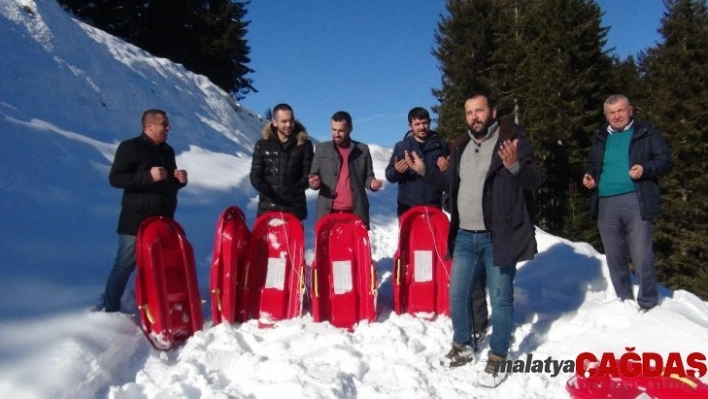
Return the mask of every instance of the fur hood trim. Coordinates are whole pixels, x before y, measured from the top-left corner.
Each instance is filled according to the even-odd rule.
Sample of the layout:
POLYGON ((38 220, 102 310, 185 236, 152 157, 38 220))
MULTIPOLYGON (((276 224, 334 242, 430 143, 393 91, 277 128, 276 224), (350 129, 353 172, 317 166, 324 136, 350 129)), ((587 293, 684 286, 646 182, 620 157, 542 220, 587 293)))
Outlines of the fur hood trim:
MULTIPOLYGON (((293 132, 297 140, 297 145, 303 145, 307 141, 309 137, 307 133, 304 125, 297 120, 295 120, 295 126, 293 132)), ((271 121, 268 121, 264 126, 262 130, 262 135, 263 139, 269 140, 277 134, 276 130, 271 121)))

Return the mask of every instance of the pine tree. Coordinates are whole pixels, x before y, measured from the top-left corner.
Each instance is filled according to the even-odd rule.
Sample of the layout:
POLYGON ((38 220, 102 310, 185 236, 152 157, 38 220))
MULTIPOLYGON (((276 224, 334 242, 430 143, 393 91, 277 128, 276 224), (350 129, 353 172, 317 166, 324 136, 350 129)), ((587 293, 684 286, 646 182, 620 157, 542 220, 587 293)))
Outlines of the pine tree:
POLYGON ((181 64, 195 73, 203 74, 238 100, 243 99, 248 92, 255 91, 252 80, 247 75, 255 71, 248 67, 250 49, 245 38, 249 22, 244 20, 247 2, 224 0, 58 0, 84 21, 121 38, 159 57, 164 57, 181 64))
POLYGON ((499 78, 503 65, 495 61, 495 57, 501 45, 500 37, 508 37, 510 32, 504 32, 499 21, 503 20, 500 9, 494 0, 448 0, 446 6, 449 15, 442 17, 436 30, 435 37, 437 45, 433 52, 439 61, 442 74, 442 87, 431 91, 441 104, 431 107, 437 115, 438 131, 445 138, 452 139, 468 129, 464 117, 464 103, 469 93, 476 90, 497 91, 499 82, 506 81, 499 78))
POLYGON ((537 159, 545 173, 544 182, 536 200, 539 211, 538 225, 549 231, 572 239, 582 239, 596 242, 597 232, 590 220, 587 193, 580 183, 584 172, 591 138, 596 127, 602 120, 602 104, 611 65, 610 58, 603 50, 607 28, 601 27, 601 11, 593 0, 545 0, 522 3, 520 27, 520 40, 525 50, 523 61, 518 66, 519 85, 515 93, 519 107, 519 120, 526 128, 534 148, 537 159))
POLYGON ((249 91, 258 92, 253 86, 253 81, 245 76, 255 71, 248 67, 250 49, 245 38, 249 22, 244 20, 247 2, 236 2, 229 0, 210 0, 208 8, 203 20, 204 26, 202 30, 201 45, 203 56, 195 61, 195 70, 200 70, 207 74, 214 83, 226 90, 231 90, 233 95, 238 100, 242 100, 249 91))
POLYGON ((607 85, 608 93, 620 93, 626 96, 631 102, 635 112, 642 113, 647 96, 643 80, 641 78, 639 68, 633 56, 629 56, 624 60, 620 60, 617 56, 613 56, 612 60, 611 75, 610 80, 607 85))
POLYGON ((705 106, 708 96, 708 12, 705 0, 666 0, 665 4, 667 8, 659 31, 665 41, 640 56, 639 62, 648 93, 646 100, 646 115, 663 133, 671 150, 674 164, 672 171, 661 180, 664 216, 656 222, 654 236, 657 268, 660 280, 671 287, 687 289, 708 299, 708 246, 705 241, 708 236, 708 181, 704 176, 708 166, 708 111, 705 106))

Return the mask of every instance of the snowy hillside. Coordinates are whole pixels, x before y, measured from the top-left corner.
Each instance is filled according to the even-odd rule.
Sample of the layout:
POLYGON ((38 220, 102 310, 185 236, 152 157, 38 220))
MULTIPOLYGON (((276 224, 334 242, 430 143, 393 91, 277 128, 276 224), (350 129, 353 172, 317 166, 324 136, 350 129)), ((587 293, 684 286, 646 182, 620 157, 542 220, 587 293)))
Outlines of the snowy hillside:
MULTIPOLYGON (((111 36, 71 19, 53 0, 0 0, 0 217, 0 395, 4 398, 459 398, 534 398, 567 397, 564 384, 573 373, 516 373, 495 390, 478 387, 475 382, 483 363, 450 371, 441 369, 437 361, 449 348, 452 332, 449 318, 427 321, 391 312, 391 268, 398 235, 395 208, 396 185, 385 185, 382 191, 370 194, 372 219, 371 244, 379 278, 379 317, 375 323, 359 325, 352 334, 312 320, 311 315, 279 323, 274 329, 259 329, 255 322, 212 327, 208 304, 204 304, 205 327, 181 348, 166 353, 153 350, 136 325, 134 315, 88 312, 101 292, 115 253, 120 191, 108 186, 107 176, 117 143, 140 133, 139 116, 146 107, 167 109, 172 126, 168 141, 176 149, 178 166, 189 171, 190 184, 180 192, 177 216, 194 247, 202 297, 206 299, 215 225, 219 214, 232 203, 244 209, 250 226, 255 218, 255 194, 248 181, 251 150, 263 124, 258 115, 231 105, 226 95, 205 78, 188 72, 181 66, 152 56, 111 36)), ((640 352, 708 353, 708 304, 690 293, 661 288, 662 304, 647 314, 638 314, 631 304, 617 302, 609 284, 604 257, 584 243, 572 243, 537 230, 540 254, 534 260, 521 265, 516 278, 515 339, 511 356, 573 360, 582 352, 622 354, 628 346, 640 352)), ((391 149, 371 146, 377 177, 382 178, 391 149)), ((312 262, 312 218, 305 223, 307 260, 312 262)), ((130 293, 124 299, 125 309, 135 309, 130 293)), ((308 192, 310 210, 313 215, 315 192, 308 192)), ((327 125, 328 121, 303 121, 307 126, 327 125)), ((274 104, 288 99, 273 98, 274 104)))

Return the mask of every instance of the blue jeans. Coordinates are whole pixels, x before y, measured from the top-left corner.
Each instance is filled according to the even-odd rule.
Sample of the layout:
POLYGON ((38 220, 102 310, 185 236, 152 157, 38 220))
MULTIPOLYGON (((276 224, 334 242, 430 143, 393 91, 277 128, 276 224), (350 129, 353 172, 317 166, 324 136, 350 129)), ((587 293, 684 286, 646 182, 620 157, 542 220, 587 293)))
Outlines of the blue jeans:
POLYGON ((107 280, 104 295, 104 310, 107 312, 116 312, 120 310, 120 304, 122 296, 131 274, 135 270, 136 264, 136 255, 135 248, 136 236, 119 234, 118 250, 114 265, 107 280))
POLYGON ((637 302, 641 307, 652 308, 658 303, 657 281, 652 244, 652 221, 642 220, 637 194, 633 192, 626 194, 610 197, 600 197, 599 202, 598 226, 606 256, 610 276, 616 295, 621 299, 634 299, 628 264, 628 249, 634 266, 635 273, 639 281, 639 291, 637 297, 637 302))
POLYGON ((457 234, 454 251, 450 287, 451 315, 453 330, 453 343, 460 345, 472 345, 470 337, 471 328, 470 311, 470 292, 482 274, 483 269, 486 273, 486 286, 489 293, 491 308, 491 324, 493 329, 490 339, 490 350, 498 356, 507 357, 513 324, 513 282, 516 272, 516 264, 496 267, 493 263, 493 247, 490 233, 476 233, 460 229, 457 234))

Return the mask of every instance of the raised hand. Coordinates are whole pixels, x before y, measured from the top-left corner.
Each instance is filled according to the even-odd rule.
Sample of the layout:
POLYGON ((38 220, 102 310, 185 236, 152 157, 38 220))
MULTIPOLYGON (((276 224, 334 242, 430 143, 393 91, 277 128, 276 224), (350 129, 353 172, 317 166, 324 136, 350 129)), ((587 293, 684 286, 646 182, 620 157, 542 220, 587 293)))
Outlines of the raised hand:
POLYGON ((582 182, 585 187, 589 189, 593 189, 596 187, 596 183, 594 179, 591 175, 587 174, 586 173, 583 177, 583 178, 582 182))
POLYGON ((442 172, 446 171, 449 165, 449 157, 445 158, 446 157, 439 157, 437 160, 437 165, 441 172, 442 170, 442 172))
POLYGON ((321 179, 319 175, 317 174, 310 174, 308 177, 308 183, 310 187, 314 189, 318 189, 320 187, 321 183, 321 179))
POLYGON ((404 151, 404 158, 409 168, 417 173, 422 175, 425 174, 425 165, 421 158, 415 152, 409 153, 408 151, 404 151))
POLYGON ((500 148, 498 153, 504 165, 507 169, 511 168, 518 160, 517 148, 518 146, 518 138, 512 141, 511 140, 507 140, 501 143, 500 148))
POLYGON ((177 169, 173 172, 175 177, 180 183, 185 184, 188 182, 188 175, 186 170, 177 169))
POLYGON ((163 167, 152 167, 150 170, 151 177, 153 182, 158 182, 163 180, 167 178, 167 172, 165 168, 163 167))
POLYGON ((394 167, 396 171, 400 174, 401 174, 408 170, 408 166, 405 160, 406 159, 399 159, 395 156, 395 162, 394 167))
POLYGON ((640 179, 643 175, 643 168, 642 166, 637 164, 637 165, 632 166, 629 172, 629 176, 634 180, 636 180, 640 179))
POLYGON ((378 179, 373 179, 370 185, 371 192, 372 191, 376 191, 383 187, 383 181, 378 179))

